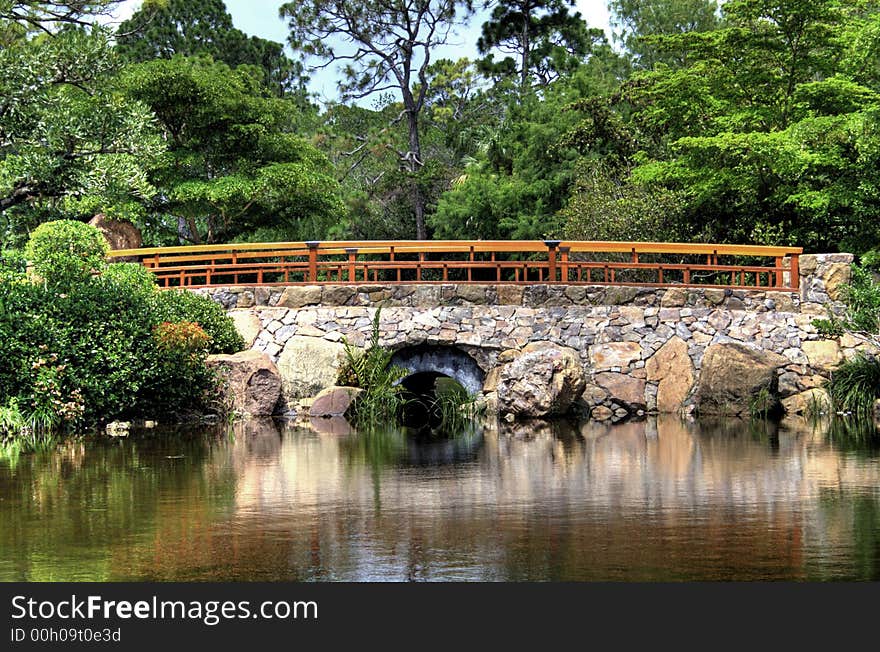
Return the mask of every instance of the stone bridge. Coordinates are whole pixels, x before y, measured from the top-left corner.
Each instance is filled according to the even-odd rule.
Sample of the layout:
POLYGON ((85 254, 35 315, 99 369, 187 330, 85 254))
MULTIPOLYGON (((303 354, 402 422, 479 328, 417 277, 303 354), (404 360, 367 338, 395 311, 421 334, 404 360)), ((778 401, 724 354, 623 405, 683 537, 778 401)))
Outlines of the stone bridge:
POLYGON ((576 407, 598 419, 618 419, 647 412, 691 412, 738 414, 749 410, 759 389, 767 389, 773 403, 791 413, 803 412, 811 401, 825 399, 820 385, 840 362, 874 346, 851 335, 830 339, 823 337, 812 322, 842 308, 839 286, 849 280, 849 254, 802 256, 800 291, 565 285, 383 284, 205 288, 197 291, 208 294, 228 310, 251 348, 268 354, 282 373, 284 410, 334 384, 344 357, 344 341, 360 347, 368 343, 375 314, 380 307, 379 344, 395 351, 395 362, 415 373, 434 372, 455 378, 471 391, 482 391, 493 405, 501 383, 509 382, 511 364, 526 350, 554 348, 578 359, 587 383, 579 387, 576 407))

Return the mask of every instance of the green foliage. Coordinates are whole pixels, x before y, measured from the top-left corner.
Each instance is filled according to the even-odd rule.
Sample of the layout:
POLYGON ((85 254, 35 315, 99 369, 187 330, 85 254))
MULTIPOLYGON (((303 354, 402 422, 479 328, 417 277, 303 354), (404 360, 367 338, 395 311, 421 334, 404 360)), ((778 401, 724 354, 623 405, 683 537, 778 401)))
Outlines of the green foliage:
POLYGON ((778 402, 775 396, 772 395, 766 387, 762 387, 759 391, 750 397, 749 402, 749 414, 752 419, 766 419, 778 408, 778 402))
POLYGON ((661 241, 679 241, 699 238, 699 232, 689 232, 686 227, 687 200, 683 193, 619 180, 613 172, 605 166, 589 161, 580 167, 578 176, 567 204, 560 214, 565 220, 563 231, 564 238, 580 240, 661 241))
POLYGON ((186 56, 207 55, 232 67, 250 66, 259 70, 263 85, 279 96, 291 94, 304 99, 306 82, 301 63, 293 61, 285 55, 283 44, 244 34, 233 26, 232 18, 222 0, 167 0, 161 8, 143 6, 119 26, 117 36, 118 50, 127 60, 139 63, 155 59, 170 58, 175 55, 186 56))
POLYGON ((491 75, 509 75, 514 72, 519 78, 520 87, 524 88, 533 80, 544 86, 580 65, 591 51, 594 41, 604 42, 604 33, 598 29, 589 29, 579 13, 569 13, 568 6, 574 6, 574 0, 500 0, 495 5, 489 18, 482 26, 482 34, 476 45, 480 53, 487 56, 479 62, 481 69, 491 75), (492 51, 496 49, 503 53, 513 55, 496 62, 492 51))
POLYGON ((85 281, 90 275, 102 272, 105 266, 109 246, 99 230, 87 224, 70 220, 60 220, 42 224, 33 232, 25 251, 26 257, 31 261, 38 276, 53 288, 66 288, 85 281))
POLYGON ((382 347, 379 342, 380 337, 379 332, 381 309, 377 309, 372 323, 371 340, 366 349, 360 349, 343 340, 346 359, 339 373, 339 384, 358 387, 364 390, 354 405, 354 417, 358 423, 370 424, 389 423, 395 422, 404 403, 402 387, 399 383, 407 374, 406 370, 390 365, 393 352, 382 347))
POLYGON ((851 329, 876 334, 880 331, 880 284, 875 283, 871 271, 854 264, 851 268, 851 280, 849 284, 843 287, 843 298, 847 305, 847 316, 851 329))
POLYGON ((24 278, 28 262, 26 257, 22 251, 14 249, 8 249, 0 251, 0 283, 20 281, 24 278))
POLYGON ((151 343, 155 352, 145 367, 140 389, 138 411, 151 416, 166 414, 183 414, 193 410, 210 410, 219 406, 216 402, 218 380, 213 370, 206 367, 205 362, 211 339, 198 324, 187 321, 177 323, 163 322, 153 327, 151 343))
POLYGON ((154 275, 143 265, 136 263, 111 263, 106 265, 102 275, 105 282, 117 285, 138 296, 149 297, 155 295, 158 291, 154 275))
POLYGON ((584 67, 572 75, 551 85, 543 95, 525 94, 511 98, 504 119, 479 156, 438 200, 436 212, 428 218, 436 236, 455 239, 500 238, 535 239, 560 232, 563 220, 557 213, 563 206, 575 177, 575 170, 584 156, 599 155, 598 151, 604 144, 593 147, 593 143, 570 143, 563 137, 578 126, 583 117, 568 108, 578 101, 608 87, 601 72, 614 64, 606 62, 594 68, 584 67))
POLYGON ((672 66, 684 64, 684 54, 670 47, 657 43, 657 36, 709 31, 718 25, 717 9, 719 4, 714 0, 611 0, 608 5, 612 15, 612 25, 621 31, 615 33, 616 39, 622 43, 640 68, 650 70, 660 63, 672 66))
POLYGON ((136 206, 156 191, 146 180, 145 169, 163 149, 147 107, 117 92, 113 80, 120 64, 113 52, 110 33, 98 27, 85 27, 91 20, 82 16, 111 3, 49 3, 15 3, 9 12, 0 11, 0 29, 20 29, 20 37, 0 48, 0 96, 4 97, 0 114, 0 238, 18 244, 37 223, 65 214, 78 217, 101 211, 113 214, 136 212, 136 206), (62 5, 71 11, 57 12, 62 5), (60 30, 58 23, 69 23, 60 30))
POLYGON ((877 271, 880 267, 880 249, 873 249, 863 254, 860 258, 860 262, 863 267, 870 270, 877 271))
MULTIPOLYGON (((70 246, 55 249, 49 266, 40 269, 48 276, 60 270, 71 270, 63 287, 47 282, 32 282, 19 272, 0 283, 0 406, 6 408, 5 423, 15 425, 14 415, 20 414, 26 427, 16 426, 20 434, 67 430, 120 417, 143 416, 164 418, 212 409, 218 380, 205 364, 209 344, 217 350, 240 350, 242 343, 232 323, 219 306, 208 299, 187 293, 157 292, 145 272, 134 265, 112 265, 101 275, 86 274, 81 247, 70 246)), ((36 234, 28 250, 38 250, 49 241, 36 234)), ((78 226, 71 234, 83 235, 78 226)), ((45 229, 57 235, 58 229, 45 229)))
POLYGON ((818 333, 823 337, 832 339, 837 338, 844 334, 847 329, 847 323, 841 320, 835 315, 829 312, 828 319, 814 319, 811 323, 816 328, 818 333))
MULTIPOLYGON (((398 187, 399 193, 407 189, 411 207, 412 223, 417 239, 427 238, 426 218, 428 199, 425 195, 420 171, 435 154, 428 148, 422 148, 423 128, 421 121, 429 92, 428 75, 430 65, 438 47, 448 43, 455 29, 473 10, 472 0, 422 0, 416 3, 403 0, 367 0, 355 3, 337 2, 333 0, 301 0, 282 4, 279 14, 288 21, 290 31, 289 44, 308 55, 323 59, 326 65, 341 62, 342 81, 337 85, 344 99, 361 99, 371 96, 378 97, 380 104, 390 104, 387 93, 392 92, 398 95, 395 117, 385 123, 385 129, 390 130, 400 124, 406 127, 404 146, 391 149, 397 155, 398 169, 408 173, 398 187)), ((360 132, 360 144, 348 153, 362 159, 371 153, 372 143, 360 132)), ((388 148, 375 142, 375 148, 384 153, 388 148)), ((359 159, 354 159, 353 167, 359 166, 359 159)))
POLYGON ((875 15, 875 8, 857 8, 855 2, 792 0, 732 0, 721 4, 722 20, 716 24, 708 3, 691 0, 653 0, 648 3, 617 1, 612 4, 626 33, 625 40, 637 57, 648 56, 655 62, 623 84, 615 108, 629 125, 637 143, 632 180, 641 186, 678 191, 688 201, 686 229, 712 241, 798 244, 815 251, 849 250, 858 253, 877 245, 880 233, 870 227, 880 195, 878 120, 878 75, 868 73, 865 58, 843 47, 857 33, 864 48, 871 49, 867 16, 875 15), (704 9, 682 11, 696 4, 704 9))
POLYGON ((255 229, 270 228, 286 239, 313 239, 321 236, 338 221, 342 206, 338 186, 328 159, 296 133, 303 112, 290 100, 266 97, 257 82, 241 69, 232 70, 225 64, 203 59, 177 57, 128 66, 120 81, 129 96, 150 106, 169 145, 165 158, 150 170, 150 181, 164 190, 147 205, 153 238, 183 237, 195 243, 227 241, 244 237, 255 229))
POLYGON ((159 322, 167 322, 178 323, 186 321, 197 323, 210 338, 210 345, 207 350, 211 353, 235 353, 244 349, 244 341, 236 329, 233 322, 220 305, 207 297, 184 290, 167 290, 156 294, 152 302, 155 319, 159 322))
POLYGON ((872 357, 859 356, 853 359, 843 362, 831 375, 825 386, 831 398, 835 410, 854 414, 858 417, 869 419, 873 414, 873 408, 875 400, 880 397, 880 360, 872 357))
POLYGON ((439 417, 439 422, 438 430, 446 432, 460 432, 475 419, 485 414, 486 406, 478 402, 478 396, 469 394, 461 384, 451 378, 438 378, 435 382, 434 398, 428 408, 430 413, 439 417))

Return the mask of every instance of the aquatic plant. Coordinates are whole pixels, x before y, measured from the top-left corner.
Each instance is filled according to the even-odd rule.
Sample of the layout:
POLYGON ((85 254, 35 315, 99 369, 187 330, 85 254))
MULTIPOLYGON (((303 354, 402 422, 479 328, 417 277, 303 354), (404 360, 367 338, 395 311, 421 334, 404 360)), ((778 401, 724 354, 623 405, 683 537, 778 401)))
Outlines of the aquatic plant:
POLYGON ((462 429, 476 418, 485 414, 486 406, 478 401, 479 397, 470 393, 460 384, 452 379, 438 378, 435 382, 435 386, 433 399, 428 407, 431 413, 437 417, 439 421, 438 429, 444 431, 457 431, 462 429))
POLYGON ((749 413, 752 419, 766 419, 778 407, 778 403, 776 399, 766 387, 762 387, 759 391, 750 397, 749 404, 749 413))
POLYGON ((406 401, 400 381, 407 375, 407 370, 390 364, 393 352, 380 346, 380 330, 381 308, 378 308, 373 318, 369 345, 364 349, 352 345, 347 339, 343 339, 345 361, 338 375, 338 383, 364 389, 354 404, 352 417, 359 423, 387 423, 395 421, 406 401))

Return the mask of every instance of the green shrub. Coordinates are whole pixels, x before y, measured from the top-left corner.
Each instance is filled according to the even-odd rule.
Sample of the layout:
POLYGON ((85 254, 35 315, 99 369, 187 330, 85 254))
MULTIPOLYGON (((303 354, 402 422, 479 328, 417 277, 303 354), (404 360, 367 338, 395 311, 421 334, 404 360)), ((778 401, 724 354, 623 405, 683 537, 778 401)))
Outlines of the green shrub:
POLYGON ((27 260, 22 251, 11 250, 6 250, 0 251, 0 283, 14 281, 23 279, 25 275, 27 264, 27 260))
POLYGON ((146 297, 152 296, 158 292, 153 274, 142 265, 137 263, 110 263, 102 274, 104 281, 124 287, 128 291, 146 297))
POLYGON ((24 253, 31 262, 37 275, 50 286, 58 288, 68 288, 77 283, 85 281, 94 273, 103 271, 109 247, 104 237, 98 229, 85 223, 71 220, 60 220, 41 224, 32 234, 24 253))
POLYGON ((880 269, 880 250, 876 249, 873 249, 860 256, 860 261, 862 266, 869 269, 876 270, 880 269))
POLYGON ((207 297, 184 290, 168 290, 157 293, 153 301, 157 321, 178 322, 189 321, 198 323, 211 338, 210 353, 235 353, 244 349, 246 345, 231 319, 220 305, 207 297))
MULTIPOLYGON (((161 299, 149 272, 135 264, 109 264, 101 275, 92 275, 93 266, 84 267, 77 247, 50 258, 53 263, 42 270, 63 270, 64 283, 34 282, 19 272, 9 271, 0 284, 0 401, 7 426, 19 415, 29 432, 67 430, 112 419, 145 416, 164 419, 171 415, 208 410, 218 382, 205 363, 209 339, 228 344, 238 338, 231 321, 216 304, 200 297, 161 299)), ((30 244, 27 249, 38 252, 47 239, 30 244)))
POLYGON ((861 355, 853 359, 842 363, 831 375, 825 386, 830 396, 835 410, 845 412, 850 412, 860 417, 871 417, 875 400, 880 396, 880 359, 861 355))
POLYGON ((854 264, 851 268, 852 275, 850 284, 843 287, 843 298, 847 305, 847 316, 850 328, 854 330, 876 333, 880 330, 880 285, 874 283, 872 273, 867 269, 854 264))
POLYGON ((180 415, 188 412, 210 410, 212 399, 216 392, 217 377, 205 364, 210 338, 198 324, 191 322, 163 322, 153 327, 152 340, 157 354, 150 361, 150 366, 144 371, 144 381, 139 393, 138 412, 154 417, 169 413, 180 415))
POLYGON ((828 319, 814 319, 811 323, 816 328, 819 335, 826 338, 837 338, 845 333, 848 323, 837 318, 833 313, 829 312, 828 319))

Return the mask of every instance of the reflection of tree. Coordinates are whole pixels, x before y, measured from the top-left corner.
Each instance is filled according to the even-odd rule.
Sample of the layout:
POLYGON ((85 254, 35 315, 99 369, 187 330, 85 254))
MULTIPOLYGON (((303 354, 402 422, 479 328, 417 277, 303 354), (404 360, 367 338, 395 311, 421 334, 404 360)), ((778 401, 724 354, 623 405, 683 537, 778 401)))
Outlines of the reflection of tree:
POLYGON ((853 496, 845 494, 835 489, 826 489, 821 492, 819 514, 813 535, 815 542, 808 560, 808 578, 818 580, 880 580, 880 502, 876 496, 864 493, 853 496))
POLYGON ((179 431, 113 441, 72 441, 51 452, 20 457, 15 473, 6 474, 0 471, 0 523, 0 559, 5 560, 0 568, 0 579, 30 581, 71 579, 101 581, 115 577, 114 566, 134 540, 157 537, 157 531, 177 518, 183 520, 200 511, 208 521, 214 509, 228 509, 233 499, 231 476, 223 473, 213 474, 209 463, 225 430, 207 431, 202 426, 198 433, 179 431))

